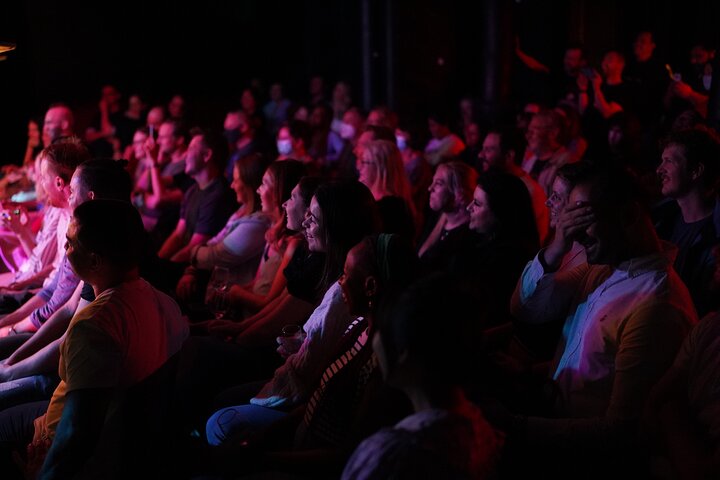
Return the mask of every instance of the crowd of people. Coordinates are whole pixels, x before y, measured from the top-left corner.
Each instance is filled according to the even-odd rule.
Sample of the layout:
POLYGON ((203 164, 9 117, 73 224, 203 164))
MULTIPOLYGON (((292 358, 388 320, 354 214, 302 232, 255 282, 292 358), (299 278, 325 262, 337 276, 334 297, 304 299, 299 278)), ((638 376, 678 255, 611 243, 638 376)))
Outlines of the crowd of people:
POLYGON ((356 105, 346 82, 337 82, 328 98, 322 77, 312 78, 306 101, 285 99, 281 83, 272 84, 266 100, 256 85, 243 90, 236 105, 209 126, 195 126, 182 94, 151 107, 137 94, 124 99, 115 85, 103 85, 96 120, 83 132, 76 131, 73 110, 65 103, 50 104, 42 121, 29 121, 27 152, 22 166, 4 168, 0 289, 0 475, 4 478, 522 478, 531 475, 602 478, 622 472, 647 478, 706 478, 720 474, 720 324, 720 137, 706 122, 714 50, 701 43, 692 47, 690 75, 672 77, 656 57, 652 32, 639 32, 629 61, 619 50, 606 52, 599 72, 587 64, 581 45, 568 46, 560 70, 551 69, 516 46, 517 60, 546 79, 547 89, 509 118, 479 119, 471 99, 461 98, 459 124, 440 110, 426 116, 429 142, 421 149, 398 114, 384 105, 365 112, 356 105))

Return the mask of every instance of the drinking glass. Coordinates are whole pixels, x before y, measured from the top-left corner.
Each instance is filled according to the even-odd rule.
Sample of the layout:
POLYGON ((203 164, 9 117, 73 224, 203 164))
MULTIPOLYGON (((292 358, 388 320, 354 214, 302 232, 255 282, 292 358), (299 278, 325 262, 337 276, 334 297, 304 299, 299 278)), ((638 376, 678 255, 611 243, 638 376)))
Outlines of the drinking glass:
POLYGON ((206 303, 214 315, 216 319, 223 318, 227 313, 228 308, 229 272, 228 268, 224 267, 216 266, 213 270, 208 286, 206 297, 206 303))

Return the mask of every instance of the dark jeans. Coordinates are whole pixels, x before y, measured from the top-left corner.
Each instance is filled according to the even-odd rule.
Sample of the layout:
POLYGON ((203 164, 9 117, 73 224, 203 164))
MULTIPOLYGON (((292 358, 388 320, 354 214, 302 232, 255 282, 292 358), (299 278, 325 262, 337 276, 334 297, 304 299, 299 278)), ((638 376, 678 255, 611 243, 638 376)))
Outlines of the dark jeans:
POLYGON ((47 411, 49 401, 41 401, 16 406, 0 412, 0 470, 2 479, 12 480, 24 478, 12 457, 14 451, 24 455, 28 444, 32 441, 34 430, 33 421, 47 411))

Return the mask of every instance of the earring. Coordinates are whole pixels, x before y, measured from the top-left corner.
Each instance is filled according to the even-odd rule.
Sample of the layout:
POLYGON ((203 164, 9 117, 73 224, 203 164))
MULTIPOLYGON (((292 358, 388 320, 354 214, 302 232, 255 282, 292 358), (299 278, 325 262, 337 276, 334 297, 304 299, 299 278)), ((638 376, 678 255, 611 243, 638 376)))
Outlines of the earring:
POLYGON ((373 306, 373 302, 371 297, 368 301, 368 310, 371 311, 372 311, 373 306))

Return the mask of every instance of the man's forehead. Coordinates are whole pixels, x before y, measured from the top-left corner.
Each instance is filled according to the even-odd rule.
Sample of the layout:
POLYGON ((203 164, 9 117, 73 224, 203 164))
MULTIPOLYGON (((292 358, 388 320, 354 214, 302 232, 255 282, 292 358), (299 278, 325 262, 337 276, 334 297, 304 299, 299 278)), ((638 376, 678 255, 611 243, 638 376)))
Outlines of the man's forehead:
POLYGON ((587 184, 581 184, 574 187, 570 193, 569 200, 570 204, 574 204, 577 202, 591 202, 592 192, 591 185, 587 184))

